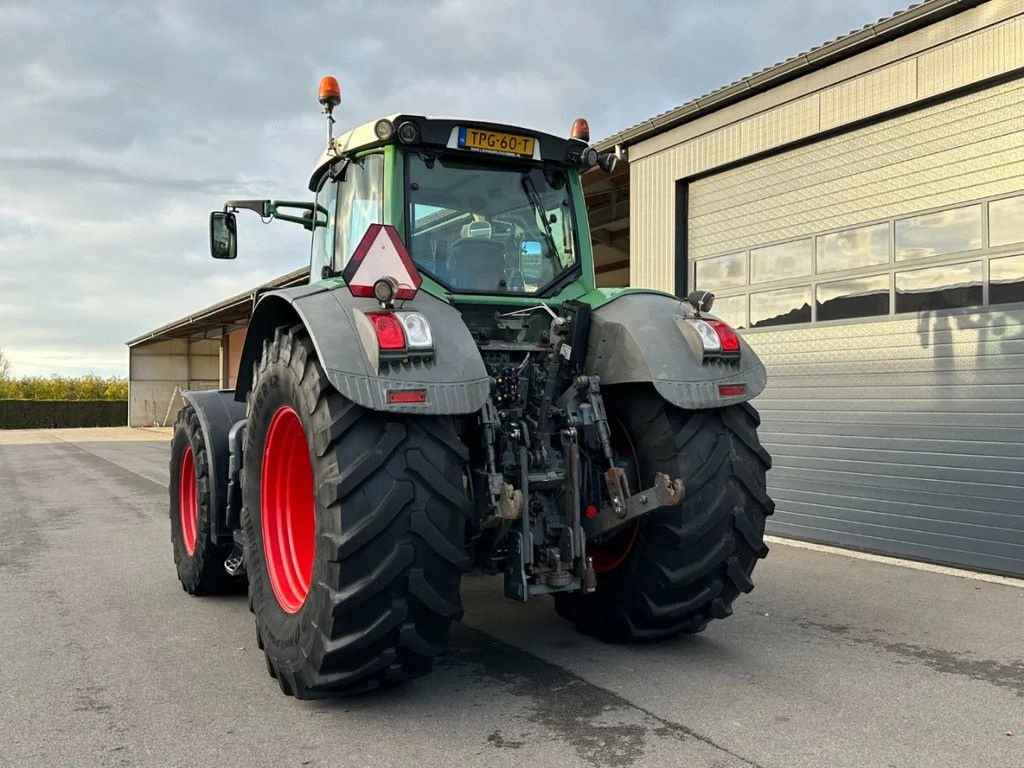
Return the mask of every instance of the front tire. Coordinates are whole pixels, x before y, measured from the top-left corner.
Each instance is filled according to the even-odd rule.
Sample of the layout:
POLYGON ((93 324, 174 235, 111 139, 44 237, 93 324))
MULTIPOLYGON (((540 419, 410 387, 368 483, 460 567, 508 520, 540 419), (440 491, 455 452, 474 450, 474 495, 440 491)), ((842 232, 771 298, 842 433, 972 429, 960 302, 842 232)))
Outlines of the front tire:
POLYGON ((242 579, 228 575, 224 568, 224 562, 230 553, 231 545, 218 545, 212 538, 212 509, 209 476, 208 450, 198 416, 192 405, 186 405, 179 412, 175 423, 171 446, 169 496, 170 505, 169 510, 173 555, 178 577, 183 589, 191 595, 220 594, 235 591, 242 579))
POLYGON ((751 575, 756 562, 769 552, 763 538, 766 517, 775 509, 766 492, 765 475, 772 461, 761 445, 755 431, 761 419, 748 403, 715 410, 684 411, 669 404, 648 387, 609 388, 605 389, 609 418, 627 432, 641 489, 652 484, 656 471, 684 479, 685 495, 681 504, 645 515, 601 548, 595 547, 594 562, 599 571, 597 588, 594 594, 571 593, 555 595, 557 612, 584 632, 615 643, 653 640, 702 631, 710 620, 729 617, 735 598, 754 589, 751 575))
POLYGON ((272 342, 266 343, 250 395, 243 464, 243 524, 251 604, 268 668, 286 694, 307 698, 354 694, 429 673, 434 657, 447 649, 450 621, 461 618, 460 579, 469 562, 464 550, 464 522, 468 501, 462 480, 467 453, 448 418, 394 415, 367 410, 346 399, 330 385, 304 328, 278 329, 272 342))

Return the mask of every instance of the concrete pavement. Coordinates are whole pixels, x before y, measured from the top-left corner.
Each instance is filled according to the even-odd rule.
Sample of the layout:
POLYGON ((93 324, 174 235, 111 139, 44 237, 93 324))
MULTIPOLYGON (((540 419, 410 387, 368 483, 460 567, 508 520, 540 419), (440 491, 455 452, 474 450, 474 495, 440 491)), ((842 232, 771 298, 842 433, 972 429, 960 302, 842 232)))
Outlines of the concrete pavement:
POLYGON ((330 702, 301 702, 282 696, 265 670, 244 597, 194 599, 181 592, 171 562, 166 506, 167 432, 124 440, 68 430, 53 439, 0 438, 0 766, 405 766, 409 765, 506 766, 1024 766, 1024 589, 777 545, 755 573, 756 591, 737 602, 735 615, 695 637, 639 647, 608 646, 577 634, 541 599, 522 607, 502 599, 498 580, 473 575, 464 581, 466 623, 455 628, 453 649, 429 679, 380 695, 330 702))

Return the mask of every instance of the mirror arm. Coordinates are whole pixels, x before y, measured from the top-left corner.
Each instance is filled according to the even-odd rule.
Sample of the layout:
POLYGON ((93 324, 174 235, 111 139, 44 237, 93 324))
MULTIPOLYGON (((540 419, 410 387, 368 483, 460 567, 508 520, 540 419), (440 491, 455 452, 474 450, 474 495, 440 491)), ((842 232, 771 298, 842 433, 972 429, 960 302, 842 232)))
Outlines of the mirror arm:
POLYGON ((292 209, 306 211, 313 211, 316 206, 314 202, 294 201, 268 201, 268 211, 267 215, 279 218, 283 215, 278 213, 280 209, 292 209))
POLYGON ((279 220, 300 224, 306 228, 311 230, 311 219, 309 218, 284 214, 275 214, 273 218, 279 220))
POLYGON ((311 213, 316 209, 315 203, 302 201, 245 200, 229 200, 224 205, 224 211, 252 210, 265 219, 271 218, 300 224, 311 230, 311 216, 303 216, 284 212, 280 209, 289 209, 311 213))
POLYGON ((267 200, 229 200, 224 205, 224 211, 235 211, 243 209, 252 210, 265 219, 270 215, 270 207, 273 201, 267 200))
POLYGON ((316 204, 311 202, 291 201, 270 201, 268 208, 268 215, 275 219, 299 224, 308 230, 312 230, 313 215, 316 208, 316 204), (307 215, 299 215, 288 213, 283 213, 280 209, 290 209, 298 211, 305 211, 307 215))

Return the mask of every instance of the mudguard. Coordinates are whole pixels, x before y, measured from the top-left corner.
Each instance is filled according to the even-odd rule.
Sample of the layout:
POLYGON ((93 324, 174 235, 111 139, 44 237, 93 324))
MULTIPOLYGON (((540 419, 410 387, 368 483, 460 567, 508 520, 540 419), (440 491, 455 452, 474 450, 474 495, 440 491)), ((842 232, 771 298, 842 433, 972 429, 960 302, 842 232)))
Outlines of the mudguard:
POLYGON ((434 355, 430 358, 374 365, 360 339, 353 313, 380 309, 373 298, 353 297, 347 289, 324 282, 263 293, 257 301, 244 344, 235 394, 236 399, 244 400, 252 385, 253 367, 259 361, 264 340, 272 338, 275 328, 300 323, 307 329, 320 361, 332 385, 348 399, 373 410, 425 414, 471 414, 481 409, 489 393, 489 377, 477 347, 458 310, 448 303, 420 290, 413 299, 400 302, 395 308, 420 312, 427 318, 433 333, 434 355), (422 388, 426 393, 426 403, 387 403, 387 391, 422 388))
POLYGON ((233 534, 227 520, 227 496, 229 481, 229 432, 235 423, 246 418, 246 404, 235 401, 233 390, 194 390, 184 392, 183 397, 196 411, 204 436, 209 467, 210 497, 212 504, 211 517, 212 539, 219 544, 231 543, 233 534))
POLYGON ((681 408, 690 409, 718 408, 752 399, 762 391, 766 383, 766 369, 750 346, 741 338, 739 359, 731 361, 713 359, 705 361, 695 334, 693 340, 687 337, 690 328, 680 319, 696 316, 689 304, 664 294, 652 293, 623 294, 593 311, 585 369, 588 373, 599 375, 602 386, 626 383, 650 382, 664 399, 681 408), (743 395, 720 396, 719 386, 741 384, 745 386, 743 395))

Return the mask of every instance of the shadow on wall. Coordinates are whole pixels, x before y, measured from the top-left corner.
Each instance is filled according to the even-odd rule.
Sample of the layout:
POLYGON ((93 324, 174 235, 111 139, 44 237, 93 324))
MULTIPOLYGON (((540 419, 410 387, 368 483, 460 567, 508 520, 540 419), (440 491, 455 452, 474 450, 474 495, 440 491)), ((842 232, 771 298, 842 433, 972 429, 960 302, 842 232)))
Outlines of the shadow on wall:
POLYGON ((1009 348, 1004 350, 1002 342, 1008 343, 1019 336, 1012 332, 1020 326, 1008 312, 985 310, 973 313, 951 313, 947 310, 927 310, 919 313, 917 331, 921 348, 932 348, 934 360, 943 357, 957 358, 955 354, 943 354, 943 347, 957 342, 953 335, 954 331, 975 331, 974 350, 975 355, 997 355, 1011 352, 1009 348))

